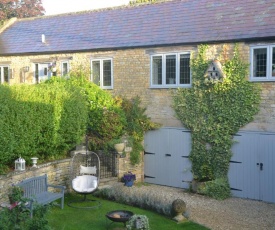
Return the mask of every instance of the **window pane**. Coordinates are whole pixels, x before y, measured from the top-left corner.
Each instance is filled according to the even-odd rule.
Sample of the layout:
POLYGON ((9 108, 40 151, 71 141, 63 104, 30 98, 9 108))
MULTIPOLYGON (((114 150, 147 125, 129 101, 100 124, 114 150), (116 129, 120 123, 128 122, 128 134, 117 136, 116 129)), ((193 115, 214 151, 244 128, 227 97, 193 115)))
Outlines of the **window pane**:
POLYGON ((254 53, 253 68, 253 76, 256 77, 266 77, 267 59, 267 49, 265 48, 261 48, 257 49, 254 49, 254 53))
POLYGON ((35 82, 38 83, 39 83, 39 69, 38 64, 35 64, 35 82))
POLYGON ((176 55, 167 55, 166 58, 166 84, 176 84, 176 55))
POLYGON ((104 60, 103 63, 103 86, 111 86, 111 60, 104 60))
POLYGON ((68 73, 68 63, 67 62, 63 62, 62 65, 62 75, 67 75, 68 73))
POLYGON ((161 85, 162 83, 162 56, 154 56, 152 62, 153 62, 152 65, 152 69, 153 85, 161 85))
POLYGON ((272 76, 275 76, 275 47, 273 47, 272 50, 272 76))
POLYGON ((44 67, 44 76, 47 76, 48 74, 48 68, 44 67))
POLYGON ((8 83, 9 81, 9 68, 8 67, 4 67, 4 82, 8 83))
POLYGON ((191 78, 190 69, 190 54, 181 54, 180 57, 180 84, 190 84, 190 76, 191 78))
POLYGON ((98 85, 100 85, 100 61, 93 61, 92 64, 92 70, 93 82, 98 85))

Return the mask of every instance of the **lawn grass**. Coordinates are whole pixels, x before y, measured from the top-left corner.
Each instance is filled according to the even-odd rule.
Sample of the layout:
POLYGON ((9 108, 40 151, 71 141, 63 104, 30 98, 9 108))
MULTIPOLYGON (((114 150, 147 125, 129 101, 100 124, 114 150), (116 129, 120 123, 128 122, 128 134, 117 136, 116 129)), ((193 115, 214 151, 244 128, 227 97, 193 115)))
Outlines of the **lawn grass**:
POLYGON ((110 201, 94 197, 90 195, 87 197, 101 202, 101 206, 97 208, 93 209, 78 209, 67 206, 68 201, 72 199, 77 199, 81 197, 74 195, 69 195, 69 194, 65 196, 65 204, 63 210, 58 207, 53 206, 48 216, 49 223, 51 227, 55 230, 86 230, 91 229, 95 230, 112 229, 124 229, 123 223, 113 223, 105 217, 105 214, 111 211, 116 210, 126 210, 131 211, 135 214, 145 215, 148 217, 151 230, 178 230, 182 229, 187 230, 205 230, 209 228, 207 228, 192 222, 188 222, 180 224, 178 224, 174 221, 166 217, 154 212, 110 201))

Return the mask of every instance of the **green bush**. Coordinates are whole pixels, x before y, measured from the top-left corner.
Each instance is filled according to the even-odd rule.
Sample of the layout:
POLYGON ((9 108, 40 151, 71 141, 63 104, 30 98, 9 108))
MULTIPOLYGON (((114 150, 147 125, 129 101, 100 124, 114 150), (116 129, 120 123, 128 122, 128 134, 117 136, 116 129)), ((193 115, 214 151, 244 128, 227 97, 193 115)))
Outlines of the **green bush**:
POLYGON ((108 91, 104 90, 89 80, 89 74, 81 68, 78 68, 71 72, 69 79, 53 78, 47 82, 50 83, 57 82, 79 87, 80 87, 82 92, 85 96, 88 107, 88 125, 87 130, 89 137, 89 146, 91 150, 113 150, 113 144, 115 140, 119 139, 123 136, 126 136, 132 140, 132 151, 130 157, 131 162, 133 165, 140 162, 140 153, 143 149, 142 143, 145 132, 151 129, 155 129, 159 127, 158 124, 151 122, 150 118, 145 113, 146 109, 141 106, 141 101, 139 97, 135 97, 130 100, 119 97, 113 97, 108 91))
POLYGON ((11 86, 7 86, 1 85, 0 94, 0 129, 2 133, 0 145, 0 172, 3 172, 13 165, 14 160, 20 156, 27 160, 27 165, 31 163, 30 158, 34 156, 39 157, 40 161, 57 159, 65 156, 67 152, 82 141, 85 133, 89 135, 89 141, 90 149, 95 150, 105 149, 108 142, 119 138, 125 134, 133 138, 133 150, 131 156, 131 161, 133 165, 140 161, 140 152, 143 150, 142 143, 144 132, 157 126, 144 114, 145 108, 140 107, 140 98, 135 98, 132 100, 122 100, 119 98, 114 98, 108 91, 103 90, 88 79, 88 75, 83 69, 79 68, 71 72, 69 78, 57 77, 53 77, 49 80, 38 85, 27 85, 23 84, 11 86))
POLYGON ((0 128, 1 132, 0 151, 0 172, 6 171, 8 166, 12 166, 15 159, 20 156, 26 159, 27 163, 31 163, 30 157, 35 156, 42 160, 58 159, 64 157, 67 151, 79 143, 86 130, 87 120, 87 107, 83 96, 80 92, 80 89, 76 87, 70 87, 66 85, 55 84, 49 85, 44 83, 37 85, 27 85, 23 84, 10 86, 0 85, 0 128))
POLYGON ((22 198, 18 203, 14 203, 10 208, 6 207, 1 210, 0 213, 0 230, 50 230, 51 228, 47 219, 47 215, 49 211, 50 207, 50 205, 41 205, 36 203, 34 206, 33 218, 30 217, 30 213, 28 209, 26 209, 25 205, 26 199, 22 198))
POLYGON ((9 199, 11 203, 9 207, 4 207, 0 212, 0 230, 39 230, 46 230, 50 229, 47 218, 46 219, 50 206, 51 205, 42 205, 35 202, 34 207, 33 218, 30 217, 30 210, 26 207, 27 201, 28 203, 28 198, 23 197, 23 193, 24 193, 23 189, 17 186, 12 186, 8 189, 9 191, 9 199))
POLYGON ((217 178, 217 179, 210 181, 204 182, 204 185, 199 187, 198 189, 198 193, 204 194, 210 197, 214 198, 218 200, 222 200, 227 198, 230 196, 231 192, 230 191, 230 187, 227 178, 217 178))
POLYGON ((150 131, 148 130, 156 129, 160 127, 160 125, 154 122, 152 122, 150 118, 145 114, 146 110, 146 108, 142 107, 140 97, 136 96, 130 100, 125 98, 121 98, 123 111, 125 112, 126 118, 127 124, 126 122, 125 131, 126 135, 132 138, 132 144, 133 146, 132 151, 130 154, 130 160, 133 165, 138 164, 140 161, 140 152, 144 150, 142 144, 142 140, 143 142, 145 132, 150 131))
POLYGON ((121 105, 108 91, 102 89, 87 78, 87 73, 80 70, 76 70, 70 74, 70 79, 51 79, 48 83, 55 81, 62 82, 69 85, 79 87, 81 88, 81 92, 85 97, 88 108, 88 121, 87 132, 88 130, 90 149, 95 150, 104 149, 107 142, 113 139, 118 138, 124 134, 124 128, 126 124, 126 120, 124 111, 122 110, 121 105))
POLYGON ((145 215, 136 215, 136 214, 132 216, 129 220, 126 226, 127 230, 137 229, 135 228, 137 227, 139 229, 148 230, 150 229, 149 224, 149 220, 147 216, 145 215))

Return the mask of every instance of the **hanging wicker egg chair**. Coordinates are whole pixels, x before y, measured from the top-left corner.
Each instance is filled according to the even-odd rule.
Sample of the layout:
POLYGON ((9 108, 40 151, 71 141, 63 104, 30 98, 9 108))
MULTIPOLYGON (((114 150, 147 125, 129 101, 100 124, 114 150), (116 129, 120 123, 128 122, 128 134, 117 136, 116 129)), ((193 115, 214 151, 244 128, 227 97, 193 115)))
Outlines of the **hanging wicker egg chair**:
POLYGON ((72 183, 71 185, 73 190, 77 193, 84 195, 82 199, 70 201, 68 204, 68 206, 76 208, 94 208, 100 206, 100 202, 92 199, 87 199, 87 195, 91 194, 96 191, 99 185, 100 175, 100 160, 98 155, 94 152, 87 150, 87 143, 86 145, 86 150, 75 151, 71 161, 70 173, 71 177, 70 179, 72 183))

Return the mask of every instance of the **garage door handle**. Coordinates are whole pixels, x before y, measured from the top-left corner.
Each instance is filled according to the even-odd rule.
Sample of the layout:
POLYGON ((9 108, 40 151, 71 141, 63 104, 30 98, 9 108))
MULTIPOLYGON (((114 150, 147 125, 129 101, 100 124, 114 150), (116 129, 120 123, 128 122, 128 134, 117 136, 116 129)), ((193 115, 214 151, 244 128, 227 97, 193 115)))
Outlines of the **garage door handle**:
POLYGON ((170 158, 171 154, 165 154, 165 156, 169 156, 170 158))

